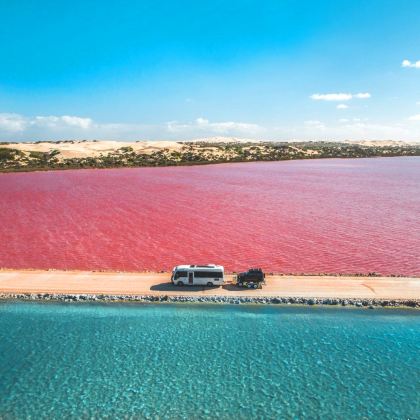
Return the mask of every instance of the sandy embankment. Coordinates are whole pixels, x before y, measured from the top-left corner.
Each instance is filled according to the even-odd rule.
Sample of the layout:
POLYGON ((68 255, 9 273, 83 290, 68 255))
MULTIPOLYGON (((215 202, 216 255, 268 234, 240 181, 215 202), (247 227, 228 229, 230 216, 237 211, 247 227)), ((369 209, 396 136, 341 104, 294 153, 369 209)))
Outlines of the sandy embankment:
MULTIPOLYGON (((179 142, 166 140, 154 141, 149 140, 135 141, 110 141, 104 140, 88 141, 72 140, 74 141, 40 142, 25 142, 6 144, 0 144, 0 147, 17 149, 28 154, 32 151, 35 152, 50 152, 57 149, 60 152, 59 159, 95 157, 102 155, 106 155, 111 152, 115 152, 122 147, 131 147, 136 153, 149 154, 166 149, 172 151, 179 151, 183 149, 183 144, 179 142)), ((233 137, 211 137, 191 140, 191 142, 211 143, 218 143, 222 144, 229 143, 255 143, 255 145, 268 140, 260 140, 244 139, 233 137)), ((383 147, 388 146, 405 146, 417 143, 414 142, 390 141, 346 141, 350 144, 359 144, 365 146, 383 147)), ((299 141, 292 141, 290 145, 299 146, 299 141)), ((307 155, 314 155, 314 151, 307 150, 307 155)), ((222 153, 219 149, 216 153, 222 153)), ((294 149, 299 150, 298 146, 294 149)))
POLYGON ((254 290, 240 289, 231 284, 232 276, 228 275, 226 285, 219 288, 195 287, 175 287, 170 282, 170 273, 126 273, 104 272, 0 270, 0 293, 6 294, 29 293, 127 295, 176 296, 233 296, 285 297, 320 298, 379 299, 409 299, 420 300, 420 278, 398 277, 294 276, 267 276, 267 283, 261 290, 254 290))
POLYGON ((15 149, 28 153, 31 151, 38 152, 50 152, 57 149, 60 153, 60 158, 76 158, 97 157, 102 154, 106 155, 123 147, 131 147, 135 152, 139 153, 150 154, 157 151, 167 149, 174 151, 178 151, 182 149, 182 144, 174 141, 139 141, 135 142, 113 141, 70 141, 66 142, 49 142, 31 143, 29 142, 15 143, 0 146, 15 149))

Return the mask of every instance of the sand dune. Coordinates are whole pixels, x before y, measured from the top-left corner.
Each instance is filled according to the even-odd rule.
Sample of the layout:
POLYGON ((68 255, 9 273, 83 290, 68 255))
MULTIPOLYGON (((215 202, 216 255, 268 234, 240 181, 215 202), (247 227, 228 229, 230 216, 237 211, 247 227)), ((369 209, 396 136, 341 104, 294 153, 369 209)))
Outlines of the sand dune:
MULTIPOLYGON (((104 140, 98 141, 78 141, 57 142, 39 142, 33 143, 29 142, 6 144, 0 144, 0 147, 12 148, 27 152, 33 151, 38 152, 49 152, 53 150, 57 150, 61 153, 60 157, 63 159, 68 158, 73 158, 96 157, 102 154, 106 155, 123 147, 131 147, 135 152, 149 154, 159 150, 168 149, 172 151, 176 150, 180 151, 184 145, 180 142, 163 140, 161 141, 152 141, 148 140, 132 142, 128 141, 108 141, 104 140)), ((218 136, 216 137, 196 138, 190 142, 215 143, 247 143, 252 142, 257 144, 268 140, 255 140, 243 138, 218 136)), ((388 141, 348 141, 348 143, 379 147, 415 144, 398 141, 386 140, 388 141)), ((300 144, 296 140, 295 144, 300 144)))
POLYGON ((5 145, 1 147, 14 148, 26 152, 32 151, 43 152, 48 152, 54 150, 59 150, 63 158, 71 158, 98 157, 101 153, 105 155, 122 147, 132 147, 135 152, 148 154, 162 149, 179 150, 182 148, 182 144, 174 141, 140 141, 136 142, 112 141, 71 141, 67 142, 60 142, 20 143, 5 145))

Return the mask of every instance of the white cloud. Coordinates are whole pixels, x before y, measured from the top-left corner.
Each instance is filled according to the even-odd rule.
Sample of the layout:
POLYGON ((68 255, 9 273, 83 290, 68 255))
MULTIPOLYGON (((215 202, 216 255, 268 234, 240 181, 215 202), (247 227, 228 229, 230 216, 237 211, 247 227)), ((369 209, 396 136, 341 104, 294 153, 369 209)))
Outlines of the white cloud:
POLYGON ((405 68, 416 68, 420 69, 420 60, 413 62, 412 62, 409 60, 405 59, 404 61, 403 59, 401 66, 405 68))
POLYGON ((352 99, 352 94, 344 93, 336 93, 320 94, 319 93, 311 95, 311 99, 315 100, 334 101, 346 101, 352 99))
POLYGON ((310 96, 310 98, 314 100, 333 101, 348 101, 354 98, 363 99, 367 99, 371 97, 371 94, 366 92, 367 93, 358 93, 354 94, 348 93, 331 93, 321 94, 317 93, 310 96))
POLYGON ((209 134, 255 134, 263 129, 258 124, 231 121, 221 122, 211 122, 205 118, 201 117, 190 123, 180 123, 177 121, 171 121, 167 123, 167 129, 169 132, 188 133, 193 131, 201 133, 204 131, 209 134))
POLYGON ((368 118, 360 118, 357 117, 353 118, 350 119, 348 118, 343 118, 339 119, 339 122, 342 123, 351 123, 349 122, 358 123, 363 121, 365 122, 369 120, 368 118))
POLYGON ((336 108, 340 110, 347 109, 349 108, 348 105, 344 104, 338 104, 336 108))
POLYGON ((32 117, 9 113, 0 113, 0 139, 9 140, 22 140, 56 139, 58 140, 70 138, 78 139, 93 138, 97 135, 101 136, 107 133, 134 131, 140 127, 138 126, 107 124, 102 124, 96 123, 90 118, 68 115, 57 116, 53 115, 32 117))
POLYGON ((0 113, 0 131, 11 132, 11 133, 22 132, 26 130, 42 128, 61 130, 70 128, 86 130, 93 126, 93 121, 89 118, 82 118, 82 117, 63 115, 65 116, 44 116, 26 117, 19 114, 9 113, 0 113))
POLYGON ((367 99, 371 97, 371 94, 366 92, 367 93, 358 93, 354 95, 355 98, 362 99, 367 99))
POLYGON ((346 138, 373 140, 406 140, 416 138, 416 133, 410 131, 404 126, 400 124, 393 124, 395 125, 378 123, 360 122, 355 122, 341 126, 345 129, 346 138))
POLYGON ((10 132, 11 133, 16 132, 20 132, 24 131, 27 125, 25 118, 18 114, 10 113, 0 113, 0 131, 10 132))
POLYGON ((51 128, 55 128, 72 127, 82 129, 87 129, 92 127, 93 123, 92 119, 73 116, 63 115, 65 116, 36 116, 32 121, 31 119, 31 124, 39 126, 43 126, 51 128))
POLYGON ((303 122, 306 127, 313 128, 321 130, 325 129, 326 127, 324 123, 318 120, 308 120, 303 122))
POLYGON ((28 117, 17 114, 10 114, 2 113, 0 117, 0 139, 7 140, 43 140, 49 139, 53 140, 74 139, 111 139, 138 140, 142 138, 154 139, 152 138, 184 139, 193 138, 199 136, 225 135, 234 136, 257 136, 265 131, 263 127, 253 123, 230 121, 212 122, 206 118, 201 117, 191 122, 182 123, 174 120, 164 124, 153 125, 133 123, 101 123, 95 122, 91 118, 67 115, 59 116, 53 115, 28 117))
POLYGON ((92 126, 93 121, 89 118, 84 118, 73 116, 68 116, 66 115, 61 117, 61 120, 66 124, 70 126, 77 127, 79 127, 83 129, 86 129, 92 126))
POLYGON ((89 118, 76 116, 39 116, 33 117, 10 113, 0 113, 0 140, 5 141, 70 140, 96 139, 119 140, 185 140, 198 138, 223 136, 230 137, 256 139, 289 140, 293 139, 308 140, 343 140, 347 139, 362 140, 390 139, 412 141, 420 141, 420 114, 399 121, 377 122, 371 123, 365 118, 342 118, 335 122, 325 122, 315 119, 309 119, 303 123, 294 123, 280 120, 274 125, 263 126, 248 122, 226 121, 214 122, 206 118, 201 117, 191 122, 181 122, 175 121, 157 124, 123 123, 105 123, 97 122, 89 118))

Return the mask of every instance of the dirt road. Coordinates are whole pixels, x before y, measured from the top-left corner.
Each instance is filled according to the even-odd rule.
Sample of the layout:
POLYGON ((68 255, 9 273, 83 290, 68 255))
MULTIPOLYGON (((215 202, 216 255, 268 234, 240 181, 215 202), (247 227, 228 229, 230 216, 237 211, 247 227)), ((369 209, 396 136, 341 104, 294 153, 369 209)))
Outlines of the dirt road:
POLYGON ((288 297, 361 298, 392 299, 420 299, 420 278, 394 277, 308 276, 267 276, 267 283, 262 289, 256 290, 240 289, 231 284, 232 276, 226 276, 227 283, 222 287, 215 288, 203 287, 177 287, 170 284, 170 273, 125 273, 103 272, 65 271, 50 271, 0 270, 0 293, 19 293, 96 294, 151 295, 188 295, 195 296, 199 295, 246 296, 288 297))

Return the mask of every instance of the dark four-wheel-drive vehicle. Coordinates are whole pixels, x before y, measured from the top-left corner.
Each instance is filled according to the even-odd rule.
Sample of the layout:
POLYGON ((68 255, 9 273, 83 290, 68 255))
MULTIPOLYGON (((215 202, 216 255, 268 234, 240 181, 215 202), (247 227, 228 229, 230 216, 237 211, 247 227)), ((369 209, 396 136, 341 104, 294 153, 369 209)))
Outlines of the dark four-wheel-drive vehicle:
POLYGON ((261 268, 250 268, 247 272, 243 272, 238 274, 236 280, 236 285, 239 287, 244 287, 257 289, 258 288, 262 288, 262 284, 265 283, 265 275, 261 268))

